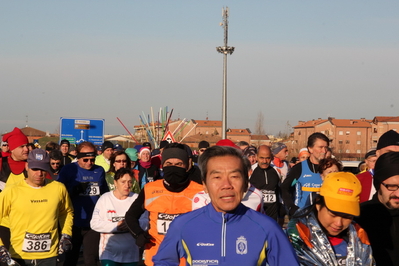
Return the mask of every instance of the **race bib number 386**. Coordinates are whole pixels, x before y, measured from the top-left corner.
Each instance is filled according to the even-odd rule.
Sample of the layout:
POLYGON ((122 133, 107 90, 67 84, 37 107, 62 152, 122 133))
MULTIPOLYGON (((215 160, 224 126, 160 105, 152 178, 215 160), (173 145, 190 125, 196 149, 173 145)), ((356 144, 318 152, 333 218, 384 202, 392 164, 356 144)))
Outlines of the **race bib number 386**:
POLYGON ((171 222, 178 216, 181 214, 172 214, 158 213, 157 226, 158 235, 159 234, 165 235, 166 234, 171 222))
POLYGON ((26 232, 24 240, 22 250, 25 252, 49 252, 51 247, 51 233, 35 234, 30 233, 26 232))

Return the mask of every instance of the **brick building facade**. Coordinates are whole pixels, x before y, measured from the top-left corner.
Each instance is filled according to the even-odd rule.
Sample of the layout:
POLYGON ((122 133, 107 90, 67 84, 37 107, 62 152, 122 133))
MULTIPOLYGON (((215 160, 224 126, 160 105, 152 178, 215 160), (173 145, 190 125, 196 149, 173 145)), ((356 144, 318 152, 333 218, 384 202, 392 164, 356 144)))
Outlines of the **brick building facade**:
POLYGON ((378 116, 372 120, 368 120, 364 118, 358 119, 336 119, 332 117, 325 119, 318 118, 317 120, 305 121, 299 121, 298 125, 293 127, 294 129, 293 146, 293 152, 299 152, 300 149, 307 146, 307 140, 310 135, 315 132, 320 132, 326 135, 331 141, 330 146, 333 150, 333 154, 341 160, 362 160, 366 152, 371 148, 375 148, 379 138, 383 133, 391 129, 396 131, 399 130, 399 117, 382 117, 378 116))

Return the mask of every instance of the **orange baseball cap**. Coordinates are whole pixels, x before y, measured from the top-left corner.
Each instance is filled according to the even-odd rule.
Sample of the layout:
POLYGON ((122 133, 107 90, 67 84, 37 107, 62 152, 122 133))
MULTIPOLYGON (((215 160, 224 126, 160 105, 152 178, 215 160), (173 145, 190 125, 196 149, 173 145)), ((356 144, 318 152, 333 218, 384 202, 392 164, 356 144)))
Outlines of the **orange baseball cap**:
POLYGON ((327 175, 324 180, 321 186, 320 191, 320 195, 324 197, 327 208, 332 211, 351 215, 356 216, 360 216, 360 209, 359 196, 361 192, 362 188, 360 182, 354 174, 347 172, 335 172, 327 175))

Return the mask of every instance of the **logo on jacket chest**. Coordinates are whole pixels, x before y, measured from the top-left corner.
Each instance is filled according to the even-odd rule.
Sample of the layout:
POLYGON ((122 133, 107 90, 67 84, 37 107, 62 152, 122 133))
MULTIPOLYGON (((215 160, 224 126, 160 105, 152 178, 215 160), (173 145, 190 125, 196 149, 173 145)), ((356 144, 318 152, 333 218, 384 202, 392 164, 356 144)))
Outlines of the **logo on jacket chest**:
POLYGON ((115 211, 117 210, 108 210, 106 215, 108 220, 108 221, 115 222, 119 222, 119 221, 124 219, 124 216, 118 216, 117 212, 115 211))
POLYGON ((247 241, 245 237, 243 236, 241 236, 237 238, 236 243, 236 253, 242 255, 247 254, 248 250, 247 251, 248 246, 247 245, 247 241))

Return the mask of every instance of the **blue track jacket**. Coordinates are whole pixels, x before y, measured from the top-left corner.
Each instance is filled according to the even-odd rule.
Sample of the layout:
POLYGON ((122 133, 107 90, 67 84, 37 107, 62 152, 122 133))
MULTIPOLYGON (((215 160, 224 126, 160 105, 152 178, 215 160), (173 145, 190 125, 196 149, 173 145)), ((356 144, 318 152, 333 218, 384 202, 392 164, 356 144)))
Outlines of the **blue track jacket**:
POLYGON ((161 244, 157 254, 153 258, 154 265, 179 265, 179 258, 184 257, 187 261, 187 265, 193 266, 228 265, 247 265, 294 266, 299 265, 296 255, 287 237, 283 232, 279 225, 272 219, 265 215, 250 209, 241 204, 237 208, 234 213, 222 213, 215 210, 212 204, 208 205, 197 210, 181 215, 173 220, 170 226, 165 238, 161 244))

